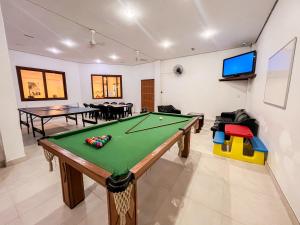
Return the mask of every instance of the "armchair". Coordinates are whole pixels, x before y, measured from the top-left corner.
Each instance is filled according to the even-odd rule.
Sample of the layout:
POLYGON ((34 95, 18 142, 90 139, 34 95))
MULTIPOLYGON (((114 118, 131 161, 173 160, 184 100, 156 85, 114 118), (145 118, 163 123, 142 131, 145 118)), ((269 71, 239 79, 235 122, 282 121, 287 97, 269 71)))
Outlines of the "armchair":
POLYGON ((181 110, 176 109, 174 106, 170 105, 160 105, 162 106, 158 106, 158 112, 171 113, 177 114, 181 114, 181 110))

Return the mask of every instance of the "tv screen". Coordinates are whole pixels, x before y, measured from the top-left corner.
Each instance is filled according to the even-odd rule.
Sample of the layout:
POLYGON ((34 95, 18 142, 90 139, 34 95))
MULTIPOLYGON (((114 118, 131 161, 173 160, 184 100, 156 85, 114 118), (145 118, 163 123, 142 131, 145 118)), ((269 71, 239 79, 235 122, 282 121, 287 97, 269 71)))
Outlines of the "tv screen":
POLYGON ((237 76, 247 74, 252 74, 255 72, 256 56, 256 51, 252 51, 247 53, 239 55, 229 58, 223 60, 223 72, 222 77, 237 76))

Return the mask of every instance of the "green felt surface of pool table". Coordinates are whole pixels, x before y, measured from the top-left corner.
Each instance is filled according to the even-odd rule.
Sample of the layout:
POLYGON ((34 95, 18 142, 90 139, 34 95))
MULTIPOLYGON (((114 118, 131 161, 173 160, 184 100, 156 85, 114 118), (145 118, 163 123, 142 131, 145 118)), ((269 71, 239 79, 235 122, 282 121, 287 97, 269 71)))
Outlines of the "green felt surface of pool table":
POLYGON ((92 126, 83 129, 67 132, 50 137, 48 140, 53 143, 94 164, 110 172, 115 176, 126 174, 133 167, 178 131, 178 129, 185 127, 194 118, 190 116, 155 113, 149 113, 109 123, 92 126), (107 134, 112 135, 112 140, 106 144, 103 148, 98 149, 85 143, 85 139, 89 137, 99 136, 107 134), (125 132, 131 129, 129 133, 125 132))

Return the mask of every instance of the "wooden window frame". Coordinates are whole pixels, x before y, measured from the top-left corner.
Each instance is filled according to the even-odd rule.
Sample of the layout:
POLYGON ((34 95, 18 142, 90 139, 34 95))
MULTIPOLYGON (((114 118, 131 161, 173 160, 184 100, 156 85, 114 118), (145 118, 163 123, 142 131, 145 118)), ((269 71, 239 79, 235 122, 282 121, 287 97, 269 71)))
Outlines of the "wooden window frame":
MULTIPOLYGON (((92 99, 122 99, 123 97, 123 92, 122 79, 122 75, 105 75, 95 74, 91 74, 91 79, 92 95, 92 99), (104 92, 104 79, 103 79, 104 77, 108 78, 111 77, 120 78, 120 90, 121 88, 120 95, 121 93, 120 97, 108 97, 108 91, 107 78, 106 80, 106 84, 107 88, 106 93, 107 97, 103 96, 105 97, 99 98, 95 98, 94 93, 93 81, 93 77, 100 77, 98 76, 102 77, 102 82, 103 94, 104 92)), ((117 92, 118 94, 118 89, 117 92)))
POLYGON ((19 89, 20 93, 21 101, 43 101, 62 100, 68 100, 67 89, 65 74, 65 72, 59 71, 42 69, 36 68, 26 67, 16 66, 17 75, 18 79, 19 89), (24 94, 23 83, 22 77, 21 70, 25 70, 32 71, 41 72, 43 77, 43 82, 45 94, 45 98, 39 98, 33 99, 25 98, 24 94), (51 73, 60 74, 62 75, 64 92, 64 98, 49 98, 48 95, 47 85, 46 78, 46 73, 51 73))

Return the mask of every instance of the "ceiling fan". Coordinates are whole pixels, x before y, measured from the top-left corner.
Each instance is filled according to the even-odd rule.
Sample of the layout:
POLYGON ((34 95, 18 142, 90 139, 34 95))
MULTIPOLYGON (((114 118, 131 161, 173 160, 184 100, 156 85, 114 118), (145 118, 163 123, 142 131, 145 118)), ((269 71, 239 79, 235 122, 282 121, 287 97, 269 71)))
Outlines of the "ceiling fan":
POLYGON ((140 56, 140 52, 141 51, 137 50, 134 52, 136 53, 136 57, 135 58, 136 62, 147 62, 148 60, 144 58, 141 58, 140 56))
MULTIPOLYGON (((96 47, 97 46, 103 46, 106 44, 103 42, 97 42, 96 39, 96 31, 94 29, 90 29, 91 37, 90 41, 89 42, 89 47, 92 48, 96 47)), ((139 50, 135 50, 135 61, 138 62, 146 62, 149 60, 145 58, 141 58, 141 52, 139 50)))
POLYGON ((89 42, 89 47, 92 48, 96 47, 97 45, 102 46, 106 45, 105 44, 104 42, 99 42, 99 44, 96 40, 96 31, 94 29, 90 29, 91 36, 91 40, 89 42))

